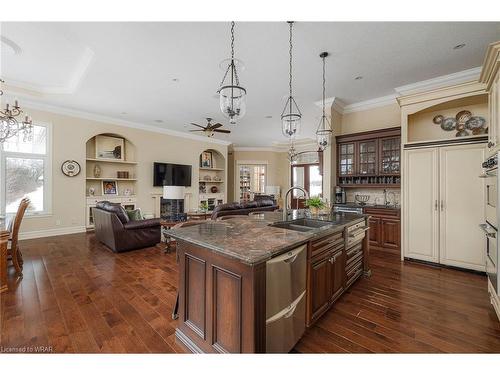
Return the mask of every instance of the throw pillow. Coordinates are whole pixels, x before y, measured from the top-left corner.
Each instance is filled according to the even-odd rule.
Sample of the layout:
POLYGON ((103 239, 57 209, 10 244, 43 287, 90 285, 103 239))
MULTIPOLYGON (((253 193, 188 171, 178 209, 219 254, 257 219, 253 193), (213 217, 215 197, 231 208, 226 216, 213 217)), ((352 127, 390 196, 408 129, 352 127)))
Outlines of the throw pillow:
POLYGON ((130 220, 132 221, 141 220, 143 219, 140 208, 136 208, 138 209, 131 210, 127 210, 127 214, 130 220))

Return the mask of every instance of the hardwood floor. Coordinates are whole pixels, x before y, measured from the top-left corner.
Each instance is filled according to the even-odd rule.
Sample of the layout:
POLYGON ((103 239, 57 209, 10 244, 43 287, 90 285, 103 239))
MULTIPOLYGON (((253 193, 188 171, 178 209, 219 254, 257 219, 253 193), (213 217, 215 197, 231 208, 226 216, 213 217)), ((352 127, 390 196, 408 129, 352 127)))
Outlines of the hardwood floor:
MULTIPOLYGON (((9 292, 1 294, 0 344, 4 352, 16 348, 28 347, 34 350, 51 348, 53 352, 130 353, 181 353, 184 349, 175 343, 174 334, 176 323, 170 318, 174 302, 178 275, 174 254, 163 254, 163 246, 119 254, 115 254, 97 242, 93 234, 76 234, 21 242, 24 259, 24 278, 19 282, 15 282, 12 269, 9 276, 9 292)), ((486 277, 449 269, 441 269, 415 263, 401 263, 398 257, 382 251, 373 251, 371 258, 373 276, 359 280, 314 327, 310 329, 295 347, 294 352, 310 353, 473 352, 500 352, 500 325, 489 302, 486 289, 486 277)))

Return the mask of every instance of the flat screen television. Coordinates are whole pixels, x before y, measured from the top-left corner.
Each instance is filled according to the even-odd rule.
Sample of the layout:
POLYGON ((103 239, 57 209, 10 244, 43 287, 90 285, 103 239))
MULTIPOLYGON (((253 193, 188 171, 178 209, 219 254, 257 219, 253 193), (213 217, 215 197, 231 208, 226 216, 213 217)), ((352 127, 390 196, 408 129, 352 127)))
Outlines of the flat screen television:
POLYGON ((191 186, 191 173, 192 167, 189 165, 184 165, 165 163, 154 162, 154 186, 191 186))

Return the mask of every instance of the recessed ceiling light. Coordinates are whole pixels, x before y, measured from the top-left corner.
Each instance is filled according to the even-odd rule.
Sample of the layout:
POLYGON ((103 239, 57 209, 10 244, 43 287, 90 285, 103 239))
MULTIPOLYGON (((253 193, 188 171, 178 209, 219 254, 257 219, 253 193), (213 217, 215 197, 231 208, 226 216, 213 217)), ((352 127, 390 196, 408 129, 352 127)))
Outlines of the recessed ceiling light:
POLYGON ((274 116, 270 115, 265 116, 266 119, 270 119, 274 116))
POLYGON ((357 76, 353 79, 358 80, 364 79, 363 78, 363 76, 357 76))
POLYGON ((154 121, 154 122, 159 123, 163 123, 163 120, 159 119, 155 120, 154 121))
POLYGON ((121 112, 122 115, 126 115, 128 113, 126 112, 121 112))
POLYGON ((173 78, 172 81, 175 82, 179 82, 179 79, 177 78, 173 78))
POLYGON ((462 48, 466 46, 466 44, 464 43, 460 44, 459 44, 453 47, 454 50, 457 50, 462 48))

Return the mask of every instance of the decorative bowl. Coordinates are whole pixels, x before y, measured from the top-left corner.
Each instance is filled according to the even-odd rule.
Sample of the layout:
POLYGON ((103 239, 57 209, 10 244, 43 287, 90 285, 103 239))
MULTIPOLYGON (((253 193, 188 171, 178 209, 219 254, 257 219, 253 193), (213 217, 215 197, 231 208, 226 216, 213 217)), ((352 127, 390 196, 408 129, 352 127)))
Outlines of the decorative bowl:
POLYGON ((370 197, 369 195, 360 194, 356 194, 358 195, 355 195, 355 200, 361 205, 365 205, 368 201, 370 197))

